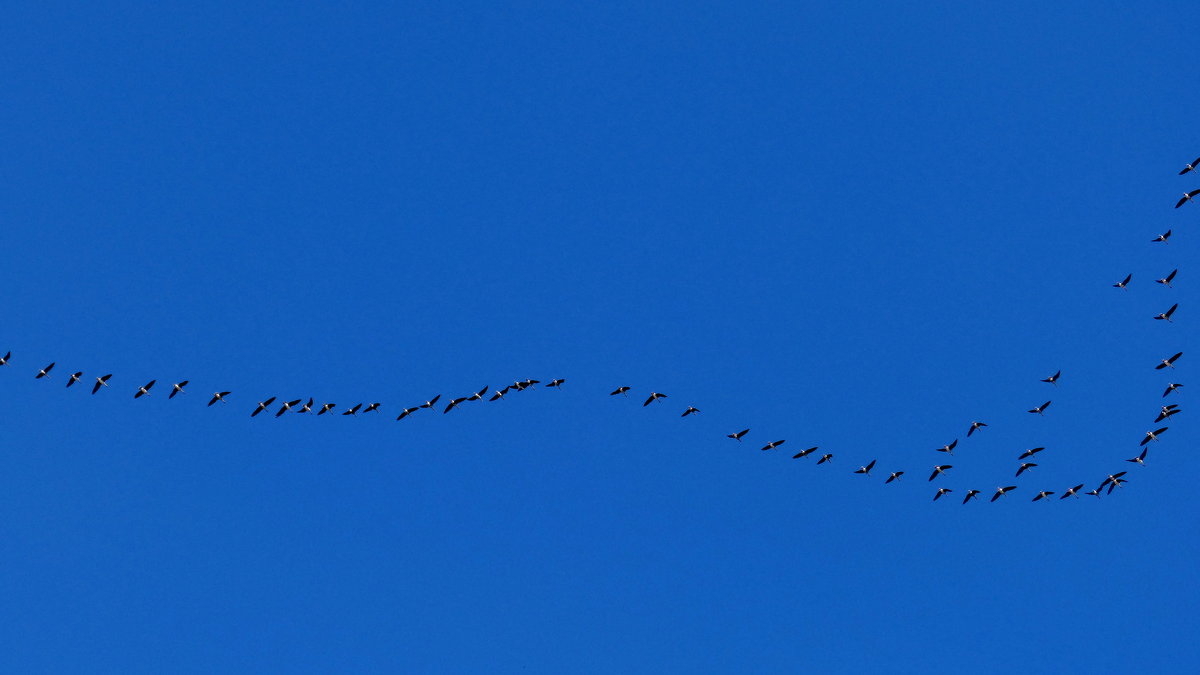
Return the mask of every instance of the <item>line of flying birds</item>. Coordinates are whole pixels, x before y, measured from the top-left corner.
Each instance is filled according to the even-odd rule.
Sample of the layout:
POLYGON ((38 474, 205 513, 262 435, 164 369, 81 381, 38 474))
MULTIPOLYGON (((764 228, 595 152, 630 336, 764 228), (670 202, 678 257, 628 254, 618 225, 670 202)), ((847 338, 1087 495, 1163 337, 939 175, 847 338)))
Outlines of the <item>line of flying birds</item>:
MULTIPOLYGON (((452 398, 441 411, 446 414, 463 404, 474 401, 499 401, 511 392, 526 390, 542 383, 536 379, 517 380, 501 389, 492 390, 487 386, 463 396, 452 398)), ((1120 471, 1105 476, 1094 489, 1084 492, 1084 483, 1063 490, 1060 500, 1085 494, 1100 497, 1103 492, 1109 494, 1125 485, 1127 471, 1120 471)), ((314 398, 282 401, 273 415, 276 419, 291 411, 298 415, 313 412, 318 416, 333 412, 338 404, 330 402, 317 405, 314 398)), ((1170 427, 1164 426, 1146 431, 1140 443, 1141 453, 1125 461, 1140 465, 1145 464, 1149 443, 1157 441, 1170 427)), ((1024 451, 1018 458, 1019 464, 1014 477, 1019 477, 1037 467, 1033 460, 1045 447, 1036 447, 1024 451)), ((403 407, 396 420, 401 420, 423 409, 435 409, 441 398, 439 394, 412 407, 403 407)), ((340 412, 344 417, 381 411, 382 402, 356 404, 340 412)), ((1182 411, 1176 403, 1160 407, 1155 423, 1166 421, 1182 411)), ((1174 369, 1183 351, 1161 359, 1155 366, 1156 370, 1174 369)), ((277 397, 273 396, 257 402, 249 416, 256 417, 275 404, 277 397)), ((112 373, 94 377, 91 392, 93 396, 108 386, 112 373)), ((951 464, 939 464, 934 466, 926 482, 932 482, 955 467, 951 464)), ((135 389, 134 400, 149 395, 158 381, 153 379, 135 389)), ((1178 307, 1176 303, 1151 318, 1170 323, 1178 307)), ((853 474, 870 476, 878 461, 873 459, 853 470, 853 474)), ((190 381, 182 380, 171 385, 168 400, 184 392, 190 381)), ((998 486, 990 499, 993 503, 1015 489, 1016 485, 998 486)), ((232 391, 216 391, 206 404, 226 403, 232 391)), ((666 394, 651 391, 641 407, 669 398, 666 394)), ((972 421, 965 434, 968 438, 989 425, 980 421, 972 421)), ((1178 271, 1174 270, 1154 282, 1171 288, 1178 271)), ((1175 206, 1179 208, 1200 194, 1199 189, 1184 193, 1175 206)), ((57 363, 52 362, 37 371, 35 379, 48 378, 57 363)), ((951 456, 959 441, 955 440, 933 450, 951 456)), ((1053 401, 1048 400, 1026 412, 1043 416, 1053 401)), ((793 454, 792 459, 801 459, 817 452, 820 446, 813 446, 793 454)), ((1178 173, 1183 175, 1200 170, 1200 156, 1178 173)), ((84 373, 78 370, 68 377, 66 388, 71 387, 82 380, 84 373)), ((751 431, 747 428, 725 436, 740 443, 751 431)), ((1057 387, 1062 374, 1060 370, 1040 381, 1057 387)), ((762 451, 776 450, 788 441, 780 439, 761 446, 762 451)), ((1182 388, 1183 384, 1170 382, 1162 394, 1164 398, 1182 388)), ((633 387, 621 386, 610 392, 610 396, 628 396, 633 387)), ((884 483, 889 484, 899 480, 906 471, 890 471, 884 483)), ((978 498, 982 491, 970 488, 965 494, 962 504, 978 498)), ((1040 490, 1031 500, 1037 502, 1054 495, 1056 491, 1040 490)), ((934 502, 955 490, 940 486, 933 495, 934 502)), ((689 404, 680 415, 685 418, 700 413, 699 409, 689 404)), ((831 453, 822 453, 817 460, 816 465, 830 463, 835 456, 831 453)), ((1125 290, 1132 280, 1131 273, 1112 286, 1125 290)), ((567 380, 560 378, 545 383, 546 388, 561 388, 567 380)), ((1167 243, 1173 232, 1169 229, 1151 241, 1167 243)), ((0 361, 0 367, 9 365, 11 350, 0 361)))

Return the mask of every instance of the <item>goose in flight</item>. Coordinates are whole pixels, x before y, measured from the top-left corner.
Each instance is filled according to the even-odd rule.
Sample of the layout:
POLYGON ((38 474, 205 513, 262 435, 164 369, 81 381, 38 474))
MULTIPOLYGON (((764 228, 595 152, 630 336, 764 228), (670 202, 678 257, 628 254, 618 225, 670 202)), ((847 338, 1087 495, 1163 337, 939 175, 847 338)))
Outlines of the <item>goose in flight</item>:
POLYGON ((1172 392, 1176 391, 1184 385, 1179 383, 1169 383, 1167 388, 1161 397, 1165 397, 1172 392))
POLYGON ((468 397, 461 397, 453 399, 446 407, 443 412, 444 415, 459 405, 464 402, 468 400, 468 397))
POLYGON ((863 474, 869 476, 870 472, 876 464, 876 460, 873 460, 867 464, 856 469, 853 473, 858 474, 863 474))
POLYGON ((982 422, 975 421, 972 422, 966 436, 970 437, 976 430, 985 427, 989 426, 987 424, 982 422))
POLYGON ((368 413, 374 411, 378 411, 381 405, 378 401, 369 405, 363 412, 368 413))
POLYGON ((977 498, 981 491, 974 489, 970 489, 966 494, 962 503, 965 504, 973 498, 977 498))
POLYGON ((1087 492, 1084 494, 1095 496, 1098 498, 1101 496, 1100 493, 1100 489, 1098 488, 1087 492))
POLYGON ((419 410, 420 406, 410 408, 404 408, 401 413, 396 419, 397 421, 401 420, 406 417, 419 410))
POLYGON ((833 457, 833 453, 826 453, 818 460, 817 465, 819 465, 831 461, 833 457))
POLYGON ((933 480, 940 475, 944 474, 949 469, 953 468, 953 465, 936 465, 934 469, 929 478, 928 481, 932 481, 933 480))
POLYGON ((813 446, 813 447, 805 449, 792 456, 793 459, 803 458, 817 450, 819 446, 813 446))
POLYGON ((735 433, 727 434, 727 438, 730 438, 740 442, 743 436, 744 436, 748 433, 750 429, 748 428, 735 433))
POLYGON ((565 382, 565 378, 558 379, 554 379, 545 386, 548 388, 554 388, 561 387, 565 382))
POLYGON ((643 404, 643 407, 647 406, 651 403, 661 398, 666 398, 668 395, 656 392, 652 392, 643 404))
POLYGON ((1159 242, 1164 243, 1168 243, 1172 233, 1172 229, 1168 229, 1166 232, 1153 239, 1151 243, 1157 243, 1159 242))
POLYGON ((939 499, 945 494, 949 493, 953 491, 952 489, 943 487, 938 489, 934 497, 933 496, 933 501, 937 501, 939 499))
POLYGON ((1141 446, 1145 446, 1149 441, 1159 441, 1158 436, 1167 431, 1169 427, 1163 427, 1156 430, 1146 432, 1144 437, 1140 444, 1141 446))
POLYGON ((4 357, 0 359, 0 366, 7 365, 11 356, 11 351, 8 351, 4 357))
POLYGON ((1117 473, 1108 475, 1101 483, 1098 490, 1102 490, 1106 485, 1109 486, 1108 493, 1110 494, 1115 487, 1120 487, 1122 483, 1127 482, 1127 481, 1121 478, 1128 472, 1122 471, 1117 473))
POLYGON ((692 406, 690 406, 682 413, 681 417, 686 417, 693 414, 700 413, 699 409, 692 406))
POLYGON ((1132 275, 1128 274, 1123 280, 1113 285, 1113 287, 1123 289, 1127 288, 1127 286, 1131 280, 1132 275))
POLYGON ((1166 320, 1167 322, 1171 322, 1171 317, 1178 307, 1178 303, 1175 303, 1166 311, 1162 313, 1158 314, 1153 317, 1156 320, 1166 320))
POLYGON ((325 403, 320 409, 317 414, 317 416, 323 415, 331 410, 336 407, 336 403, 325 403))
POLYGON ((311 411, 314 403, 314 399, 310 397, 307 403, 302 406, 300 410, 297 411, 297 414, 302 414, 307 413, 311 411))
POLYGON ((47 376, 54 367, 55 363, 53 362, 41 369, 35 377, 35 379, 41 379, 47 376))
POLYGON ((943 452, 948 454, 953 455, 953 450, 956 446, 958 441, 956 438, 955 440, 948 444, 936 449, 936 451, 943 452))
POLYGON ((482 389, 468 396, 465 400, 470 401, 482 400, 484 396, 487 392, 490 386, 485 385, 482 389))
POLYGON ((1197 167, 1200 166, 1200 158, 1198 158, 1192 162, 1187 164, 1179 173, 1178 175, 1184 175, 1192 171, 1196 170, 1197 167))
POLYGON ((1185 192, 1179 200, 1175 206, 1176 209, 1181 207, 1184 204, 1190 201, 1198 194, 1200 194, 1200 189, 1196 189, 1189 192, 1185 192))
POLYGON ((1038 464, 1030 462, 1021 463, 1015 475, 1018 478, 1021 474, 1030 469, 1038 466, 1038 464))
POLYGON ((891 472, 889 476, 885 481, 885 484, 887 484, 897 480, 906 472, 902 471, 898 471, 896 472, 891 472))
POLYGON ((1073 487, 1066 491, 1060 497, 1060 499, 1065 499, 1068 497, 1074 497, 1078 499, 1078 491, 1084 487, 1084 484, 1080 484, 1074 487, 1073 487))
POLYGON ((83 371, 77 371, 71 375, 66 385, 67 388, 71 387, 75 383, 82 377, 83 371))
POLYGON ((1166 359, 1162 359, 1159 364, 1155 366, 1155 369, 1174 368, 1174 362, 1182 356, 1183 352, 1179 352, 1174 355, 1166 359))
POLYGON ((1027 458, 1032 457, 1046 448, 1042 447, 1035 447, 1027 450, 1021 454, 1018 458, 1018 460, 1022 460, 1027 458))
POLYGON ((155 384, 156 380, 151 380, 146 384, 139 388, 137 392, 133 395, 135 399, 148 394, 150 390, 155 384))
POLYGON ((343 416, 356 416, 359 410, 364 404, 360 403, 347 410, 342 413, 343 416))
POLYGON ((188 380, 184 380, 173 385, 172 390, 168 397, 168 399, 174 398, 177 394, 184 393, 184 387, 186 387, 189 381, 188 380))
POLYGON ((297 399, 292 401, 286 402, 283 403, 280 409, 276 412, 275 417, 278 418, 284 414, 290 409, 294 406, 301 404, 301 399, 297 399))
POLYGON ((101 387, 108 387, 107 381, 111 378, 112 374, 111 373, 96 378, 96 381, 93 387, 92 392, 93 396, 101 387))
POLYGON ((995 501, 1008 492, 1014 490, 1018 486, 1008 486, 1006 487, 998 487, 996 491, 990 501, 993 502, 995 501))
POLYGON ((1048 401, 1041 405, 1029 410, 1026 412, 1042 415, 1044 416, 1044 410, 1049 407, 1052 401, 1048 401))
POLYGON ((1048 377, 1041 380, 1041 382, 1048 383, 1056 386, 1059 379, 1061 375, 1061 369, 1052 375, 1048 377))
POLYGON ((1136 457, 1129 459, 1125 460, 1125 461, 1138 464, 1144 466, 1144 461, 1147 455, 1148 448, 1143 448, 1140 454, 1136 457))
POLYGON ((1053 491, 1046 491, 1045 490, 1038 492, 1035 496, 1031 501, 1035 502, 1046 498, 1056 493, 1053 491))
POLYGON ((259 414, 269 406, 277 399, 273 396, 263 401, 259 402, 255 410, 251 413, 251 417, 257 416, 259 414))
POLYGON ((779 440, 777 441, 771 442, 761 448, 762 451, 770 450, 774 449, 780 446, 786 442, 786 440, 779 440))
POLYGON ((1157 280, 1155 282, 1164 285, 1172 289, 1172 282, 1176 275, 1178 270, 1175 269, 1165 277, 1157 280))
POLYGON ((1182 411, 1177 404, 1172 404, 1170 405, 1162 406, 1160 412, 1155 421, 1156 423, 1164 420, 1182 411))
POLYGON ((488 401, 496 401, 501 399, 513 388, 517 385, 511 385, 507 386, 500 390, 496 390, 493 395, 488 401))
POLYGON ((417 407, 422 408, 431 409, 435 405, 440 398, 440 393, 417 407))
POLYGON ((610 396, 619 394, 627 397, 626 391, 627 392, 632 388, 628 386, 622 386, 617 388, 617 389, 610 393, 610 396))
POLYGON ((211 406, 219 401, 224 403, 226 401, 225 397, 232 392, 226 391, 222 392, 215 392, 210 400, 207 405, 211 406))

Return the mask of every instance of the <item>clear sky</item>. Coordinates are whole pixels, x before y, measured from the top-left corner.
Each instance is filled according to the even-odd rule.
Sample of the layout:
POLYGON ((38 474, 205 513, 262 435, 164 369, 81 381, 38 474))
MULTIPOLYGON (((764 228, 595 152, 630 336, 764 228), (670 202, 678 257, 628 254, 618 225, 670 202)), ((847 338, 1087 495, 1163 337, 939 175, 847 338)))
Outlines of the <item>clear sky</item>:
POLYGON ((7 7, 0 37, 1 352, 14 352, 0 372, 0 669, 9 672, 415 671, 420 672, 1178 672, 1199 662, 1195 431, 1189 421, 1194 354, 1167 375, 1152 366, 1188 345, 1196 321, 1200 203, 1170 208, 1200 177, 1175 174, 1200 152, 1195 87, 1197 7, 1191 3, 739 3, 374 3, 79 3, 7 7), (530 377, 568 383, 395 421, 399 408, 530 377), (248 416, 267 397, 384 405, 370 416, 248 416), (1130 463, 1171 379, 1191 385, 1171 398, 1185 409, 1140 467, 1130 463), (1130 483, 1111 497, 1030 502, 1037 489, 1060 491, 1122 469, 1130 483), (1018 454, 1037 445, 1039 466, 1014 481, 1018 454), (822 466, 790 455, 813 444, 836 457, 822 466), (111 387, 90 396, 92 377, 112 372, 111 387), (204 406, 214 390, 232 390, 228 405, 204 406), (186 378, 187 394, 167 400, 168 384, 186 378), (994 504, 985 497, 1009 483, 1020 488, 994 504), (932 484, 925 479, 940 462, 956 466, 932 484), (1174 324, 1150 319, 1179 301, 1174 324), (1173 290, 1151 282, 1180 267, 1173 290), (954 458, 933 451, 958 437, 954 458), (1044 418, 1024 412, 1052 398, 1044 418), (850 472, 878 458, 870 478, 850 472), (651 389, 670 397, 643 408, 651 389), (1037 381, 1062 369, 1058 387, 1037 381), (723 437, 749 426, 745 443, 723 437), (971 420, 990 425, 966 439, 971 420), (1149 243, 1170 227, 1170 245, 1149 243), (986 499, 962 505, 971 487, 986 499), (150 378, 151 396, 131 397, 150 378))

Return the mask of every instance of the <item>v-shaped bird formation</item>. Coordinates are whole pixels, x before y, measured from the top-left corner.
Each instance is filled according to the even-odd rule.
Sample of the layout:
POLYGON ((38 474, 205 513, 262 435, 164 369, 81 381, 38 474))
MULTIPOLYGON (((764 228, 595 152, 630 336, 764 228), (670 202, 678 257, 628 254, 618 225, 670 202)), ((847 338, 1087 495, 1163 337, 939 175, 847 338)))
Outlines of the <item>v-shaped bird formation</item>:
MULTIPOLYGON (((542 381, 530 378, 516 381, 499 389, 487 386, 450 399, 442 410, 443 415, 478 401, 500 402, 513 392, 520 392, 536 387, 542 381)), ((1084 492, 1085 482, 1060 491, 1040 489, 1033 493, 1032 502, 1046 500, 1057 493, 1061 501, 1070 497, 1079 498, 1080 493, 1092 496, 1109 495, 1129 482, 1126 470, 1105 475, 1093 489, 1084 492)), ((313 397, 299 397, 281 402, 271 415, 277 419, 289 414, 298 415, 312 412, 317 403, 313 397)), ((1139 444, 1140 453, 1124 462, 1145 466, 1151 443, 1158 443, 1171 427, 1161 426, 1144 432, 1139 444)), ((1024 451, 1018 456, 1014 477, 1019 478, 1037 474, 1038 463, 1033 460, 1046 448, 1036 447, 1024 451)), ((341 417, 356 417, 383 410, 382 402, 357 402, 341 408, 341 417)), ((423 402, 400 408, 396 422, 427 409, 433 410, 442 397, 440 393, 423 402)), ((945 483, 954 465, 931 463, 927 482, 945 483)), ((1179 351, 1159 359, 1153 368, 1160 371, 1175 370, 1184 352, 1179 351)), ((1182 411, 1178 404, 1160 405, 1154 424, 1165 423, 1182 411)), ((270 396, 258 401, 249 412, 250 418, 272 409, 279 396, 270 396)), ((650 391, 641 408, 666 406, 669 398, 665 393, 650 391)), ((113 373, 94 376, 91 394, 96 395, 104 388, 110 388, 113 373)), ((1179 306, 1176 302, 1164 311, 1147 315, 1157 321, 1172 323, 1179 306)), ((153 395, 156 379, 131 389, 133 400, 153 395)), ((218 403, 227 404, 234 393, 230 390, 217 390, 207 400, 206 406, 211 407, 218 403)), ((906 471, 899 467, 881 467, 887 476, 883 484, 898 483, 906 471)), ((33 379, 54 381, 55 361, 36 370, 33 379)), ((988 423, 976 420, 969 423, 965 436, 969 440, 977 433, 987 434, 988 423)), ((166 399, 173 399, 186 392, 190 380, 184 379, 173 383, 166 399)), ((870 478, 878 460, 873 458, 854 469, 851 473, 870 478)), ((989 500, 992 504, 1017 489, 1018 485, 1003 485, 996 488, 989 500)), ((1168 274, 1153 281, 1164 288, 1172 289, 1179 269, 1172 269, 1168 274)), ((960 442, 955 439, 932 450, 949 459, 960 442)), ((1054 400, 1046 400, 1026 412, 1046 417, 1054 400)), ((1200 195, 1199 189, 1185 192, 1175 205, 1176 210, 1200 195)), ((321 402, 314 417, 319 417, 339 407, 337 402, 321 402)), ((739 443, 752 432, 749 427, 724 435, 739 443)), ((1063 372, 1058 370, 1040 381, 1058 388, 1063 372)), ((1200 157, 1182 168, 1178 175, 1184 175, 1200 170, 1200 157)), ((1168 382, 1161 398, 1180 391, 1184 385, 1178 382, 1168 382)), ((620 385, 608 394, 628 398, 633 386, 620 385)), ((85 371, 76 371, 68 376, 65 386, 70 388, 84 377, 85 371)), ((962 504, 967 504, 983 493, 981 489, 966 489, 962 504)), ((817 451, 820 446, 812 446, 792 455, 792 459, 803 459, 817 451)), ((1112 286, 1125 291, 1133 281, 1133 274, 1129 274, 1112 286)), ((954 492, 954 488, 939 486, 933 494, 932 501, 954 492)), ((548 389, 560 389, 567 383, 566 378, 556 378, 544 385, 548 389)), ((774 450, 785 444, 786 439, 767 441, 761 451, 774 450)), ((701 411, 693 405, 683 407, 680 417, 693 417, 701 411)), ((1173 231, 1169 229, 1150 241, 1157 243, 1168 243, 1173 231)), ((11 350, 0 359, 0 372, 11 366, 11 350)), ((833 453, 824 453, 816 461, 817 465, 832 463, 833 453)))

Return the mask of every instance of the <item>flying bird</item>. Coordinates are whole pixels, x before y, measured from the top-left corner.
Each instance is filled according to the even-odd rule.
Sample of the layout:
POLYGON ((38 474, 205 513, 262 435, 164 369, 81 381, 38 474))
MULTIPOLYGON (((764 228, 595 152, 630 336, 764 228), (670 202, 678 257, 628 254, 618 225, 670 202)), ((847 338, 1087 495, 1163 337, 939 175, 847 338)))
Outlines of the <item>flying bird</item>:
POLYGON ((859 474, 869 475, 876 463, 876 460, 872 460, 871 462, 857 469, 852 473, 859 474))
POLYGON ((942 488, 938 489, 932 501, 936 501, 939 499, 945 494, 952 492, 954 490, 947 488, 942 488))
POLYGON ((1154 239, 1153 238, 1152 243, 1162 242, 1163 243, 1169 243, 1169 239, 1171 236, 1173 230, 1169 229, 1165 232, 1154 239))
POLYGON ((180 393, 184 393, 184 388, 188 384, 189 380, 185 380, 174 384, 171 392, 168 397, 169 399, 173 398, 180 393))
POLYGON ((1102 490, 1106 485, 1110 486, 1108 492, 1110 495, 1114 487, 1120 487, 1121 483, 1128 482, 1121 478, 1128 472, 1122 471, 1115 474, 1108 475, 1101 483, 1097 490, 1102 490))
POLYGON ((381 405, 382 404, 378 402, 376 402, 371 404, 364 410, 364 414, 373 411, 378 411, 381 405))
POLYGON ((41 369, 35 377, 35 379, 40 379, 46 377, 56 364, 53 362, 41 369))
POLYGON ((210 400, 207 405, 211 406, 217 402, 226 402, 225 397, 232 392, 226 391, 222 392, 215 392, 210 400))
POLYGON ((1158 441, 1158 436, 1167 431, 1169 427, 1163 427, 1156 430, 1146 432, 1144 437, 1140 444, 1141 446, 1145 446, 1149 441, 1158 441))
POLYGON ((1038 492, 1036 496, 1031 500, 1035 502, 1046 498, 1051 495, 1056 493, 1053 491, 1043 491, 1038 492))
POLYGON ((135 399, 148 394, 150 390, 155 384, 156 380, 151 380, 146 384, 139 388, 137 392, 133 395, 135 399))
POLYGON ((954 441, 948 444, 936 449, 936 451, 943 452, 953 455, 953 450, 956 446, 958 441, 956 438, 954 441))
POLYGON ((416 407, 410 408, 404 408, 401 413, 396 419, 398 421, 419 410, 420 406, 416 407))
POLYGON ((470 401, 482 400, 484 396, 487 392, 490 386, 485 385, 482 389, 468 396, 465 400, 470 401))
POLYGON ((322 415, 330 411, 335 407, 336 407, 336 403, 325 403, 318 412, 317 415, 318 416, 322 415))
POLYGON ((1178 303, 1175 303, 1166 311, 1162 313, 1158 314, 1153 317, 1156 320, 1166 320, 1167 322, 1171 322, 1171 317, 1178 307, 1178 303))
POLYGON ((93 395, 98 391, 101 386, 108 387, 107 381, 112 375, 111 373, 96 378, 96 381, 93 387, 92 392, 93 395))
POLYGON ((1071 488, 1061 495, 1059 499, 1064 499, 1068 497, 1072 497, 1078 498, 1077 492, 1083 488, 1085 484, 1080 484, 1076 486, 1071 488))
POLYGON ((1176 275, 1178 270, 1175 269, 1165 277, 1157 280, 1155 282, 1169 287, 1172 287, 1172 282, 1176 275))
POLYGON ((1185 192, 1179 200, 1175 206, 1176 209, 1180 207, 1185 203, 1191 201, 1193 197, 1200 193, 1200 189, 1196 189, 1189 192, 1185 192))
POLYGON ((1190 172, 1195 170, 1200 164, 1200 158, 1197 159, 1190 163, 1189 163, 1180 171, 1178 175, 1184 175, 1190 172))
POLYGON ((1182 411, 1181 410, 1176 403, 1171 405, 1162 406, 1160 412, 1155 421, 1156 423, 1168 418, 1182 411))
POLYGON ((786 442, 786 440, 779 440, 777 441, 771 442, 761 448, 762 451, 774 449, 780 446, 786 442))
POLYGON ((929 478, 928 481, 932 481, 937 477, 953 467, 953 465, 936 465, 934 469, 929 478))
POLYGON ((750 429, 746 428, 736 433, 727 434, 727 438, 731 438, 740 442, 742 437, 748 433, 750 429))
POLYGON ((1184 385, 1179 383, 1169 383, 1167 388, 1161 397, 1165 397, 1172 392, 1176 391, 1184 385))
POLYGON ((1113 285, 1113 287, 1125 289, 1131 280, 1132 275, 1128 274, 1123 280, 1113 285))
POLYGON ((1061 369, 1052 375, 1048 377, 1041 380, 1041 382, 1050 383, 1055 386, 1061 375, 1061 369))
POLYGON ((452 400, 446 407, 443 412, 445 414, 456 407, 460 404, 468 400, 468 397, 460 397, 452 400))
POLYGON ((990 501, 993 502, 995 501, 1008 492, 1014 490, 1018 486, 1009 486, 1005 487, 998 487, 997 490, 993 496, 990 501))
POLYGON ((973 498, 978 498, 976 497, 980 494, 980 490, 970 489, 966 494, 962 503, 965 504, 973 498))
POLYGON ((565 379, 559 378, 561 379, 555 379, 549 382, 546 386, 549 388, 561 387, 565 383, 565 379))
POLYGON ((1144 466, 1144 461, 1146 457, 1148 450, 1147 448, 1144 448, 1138 456, 1130 459, 1125 460, 1125 461, 1138 464, 1144 466))
POLYGON ((802 458, 814 452, 818 449, 818 446, 814 446, 801 451, 795 455, 793 455, 793 459, 802 458))
POLYGON ((652 392, 643 404, 643 407, 647 406, 651 403, 661 398, 666 398, 667 395, 655 392, 652 392))
POLYGON ((302 399, 297 399, 292 401, 283 403, 281 407, 274 416, 277 418, 285 414, 288 410, 294 406, 299 405, 302 399))
POLYGON ((896 472, 892 472, 889 476, 885 481, 885 484, 890 483, 899 479, 905 472, 903 471, 898 471, 896 472))
POLYGON ((831 453, 824 454, 818 461, 817 464, 818 465, 831 461, 833 454, 831 453))
POLYGON ((972 422, 966 436, 970 437, 976 430, 988 426, 987 424, 982 422, 975 421, 972 422))
POLYGON ((1035 447, 1027 450, 1021 454, 1018 458, 1020 460, 1032 457, 1038 453, 1044 450, 1044 447, 1035 447))
POLYGON ((71 387, 75 383, 79 380, 83 373, 83 371, 77 371, 71 375, 66 385, 67 388, 71 387))
POLYGON ((356 416, 359 410, 364 404, 360 403, 347 410, 342 413, 343 416, 356 416))
POLYGON ((1043 404, 1033 409, 1027 411, 1027 412, 1036 414, 1043 415, 1044 411, 1051 403, 1051 401, 1048 401, 1043 404))
POLYGON ((1174 362, 1182 356, 1183 352, 1179 352, 1174 355, 1168 358, 1161 360, 1159 364, 1155 366, 1155 369, 1174 368, 1174 362))
POLYGON ((610 393, 610 395, 615 395, 620 394, 624 396, 627 396, 626 392, 632 388, 628 386, 622 386, 617 388, 617 389, 610 393))
POLYGON ((502 399, 507 393, 511 389, 517 385, 513 385, 511 386, 507 386, 500 390, 496 390, 493 395, 488 401, 494 401, 502 399))
POLYGON ((1026 471, 1039 465, 1035 463, 1027 462, 1025 463, 1021 463, 1015 475, 1017 478, 1026 471))
POLYGON ((690 406, 682 413, 681 417, 686 417, 693 414, 700 413, 699 409, 692 406, 690 406))
POLYGON ((11 357, 11 351, 8 351, 4 357, 0 359, 0 366, 7 365, 9 360, 11 357))
POLYGON ((264 401, 259 402, 255 410, 252 412, 251 417, 256 416, 273 403, 277 399, 274 396, 269 398, 264 401))
POLYGON ((1089 495, 1096 496, 1098 499, 1101 495, 1100 494, 1100 490, 1099 488, 1089 491, 1085 493, 1089 495))
POLYGON ((302 414, 307 413, 311 411, 314 403, 314 399, 310 397, 307 403, 302 406, 300 410, 297 411, 297 414, 302 414))
POLYGON ((440 393, 424 403, 417 407, 429 409, 433 407, 437 402, 440 398, 440 393))

